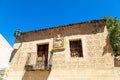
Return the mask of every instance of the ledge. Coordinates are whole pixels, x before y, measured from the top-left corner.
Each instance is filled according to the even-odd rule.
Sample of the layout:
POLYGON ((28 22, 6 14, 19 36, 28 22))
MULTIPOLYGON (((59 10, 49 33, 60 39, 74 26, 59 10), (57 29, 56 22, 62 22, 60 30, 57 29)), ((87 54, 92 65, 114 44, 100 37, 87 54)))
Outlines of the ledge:
POLYGON ((61 48, 53 48, 52 50, 53 52, 64 51, 66 49, 63 47, 61 48))

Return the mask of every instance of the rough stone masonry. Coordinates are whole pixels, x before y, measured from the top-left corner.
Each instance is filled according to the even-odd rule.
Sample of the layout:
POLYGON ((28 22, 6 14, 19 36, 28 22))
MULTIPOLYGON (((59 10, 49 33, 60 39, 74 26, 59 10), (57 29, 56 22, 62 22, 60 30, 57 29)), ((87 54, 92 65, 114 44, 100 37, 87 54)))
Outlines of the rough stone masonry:
POLYGON ((91 21, 72 24, 61 26, 56 27, 37 30, 25 32, 19 32, 20 34, 18 35, 14 44, 14 49, 11 56, 10 62, 10 66, 7 72, 7 80, 120 80, 120 68, 115 66, 113 53, 109 40, 108 33, 106 27, 106 20, 102 19, 100 20, 93 20, 91 21))

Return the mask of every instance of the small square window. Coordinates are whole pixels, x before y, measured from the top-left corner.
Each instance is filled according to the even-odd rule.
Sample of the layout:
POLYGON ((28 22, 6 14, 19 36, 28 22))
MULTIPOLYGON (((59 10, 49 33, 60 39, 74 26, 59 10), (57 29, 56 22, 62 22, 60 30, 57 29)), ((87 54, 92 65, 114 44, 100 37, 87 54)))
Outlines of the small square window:
POLYGON ((78 41, 70 41, 70 51, 71 57, 83 57, 82 47, 82 43, 81 40, 76 40, 78 41))

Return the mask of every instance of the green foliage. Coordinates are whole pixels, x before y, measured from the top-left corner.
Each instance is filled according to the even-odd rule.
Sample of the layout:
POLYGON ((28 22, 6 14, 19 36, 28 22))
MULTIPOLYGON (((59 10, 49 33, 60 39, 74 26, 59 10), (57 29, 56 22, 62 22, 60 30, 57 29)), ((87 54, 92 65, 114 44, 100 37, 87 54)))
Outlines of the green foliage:
POLYGON ((106 26, 107 24, 108 33, 108 37, 109 35, 111 45, 113 49, 115 57, 116 56, 120 56, 120 21, 115 17, 116 18, 109 17, 105 17, 107 21, 106 26))

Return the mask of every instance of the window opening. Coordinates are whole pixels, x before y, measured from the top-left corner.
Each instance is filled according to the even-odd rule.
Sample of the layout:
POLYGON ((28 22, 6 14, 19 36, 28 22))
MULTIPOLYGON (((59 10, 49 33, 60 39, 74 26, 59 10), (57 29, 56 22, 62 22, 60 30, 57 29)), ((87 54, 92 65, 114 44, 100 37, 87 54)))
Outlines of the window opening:
POLYGON ((37 59, 37 67, 40 69, 47 69, 48 61, 48 44, 43 44, 45 45, 38 45, 38 49, 37 54, 38 58, 37 59))
POLYGON ((71 57, 83 57, 82 47, 82 43, 81 40, 76 40, 78 41, 70 41, 70 51, 71 57))

